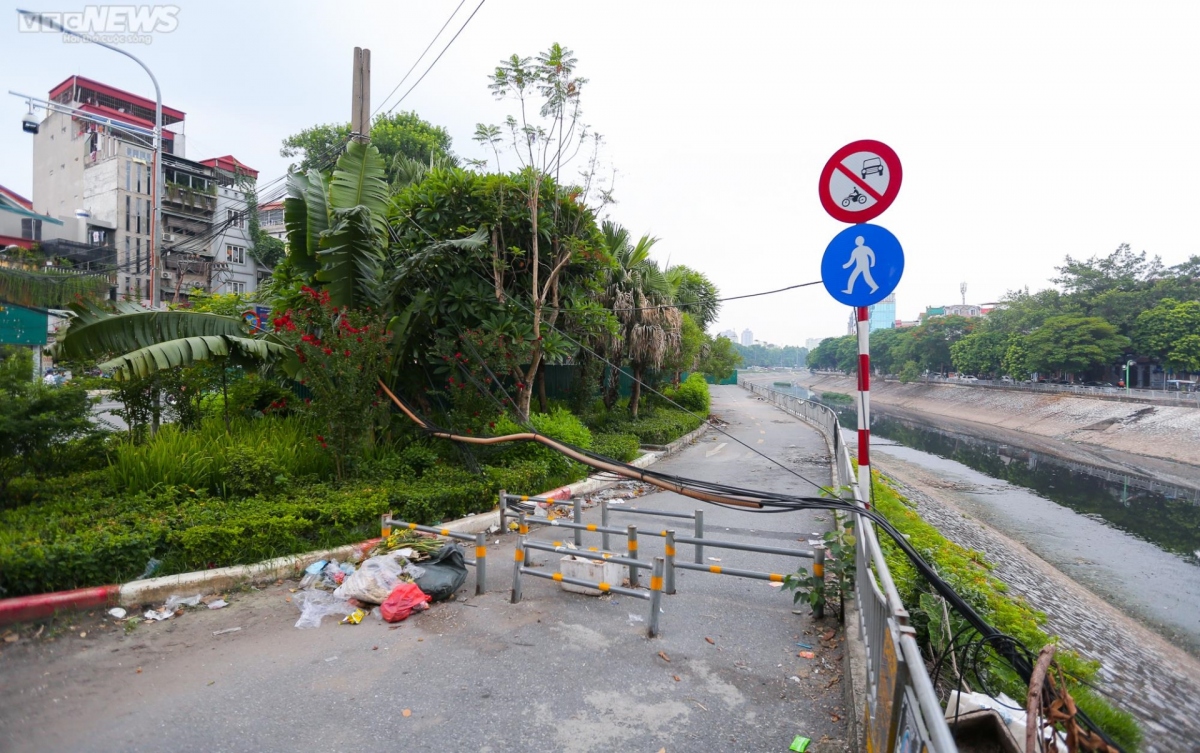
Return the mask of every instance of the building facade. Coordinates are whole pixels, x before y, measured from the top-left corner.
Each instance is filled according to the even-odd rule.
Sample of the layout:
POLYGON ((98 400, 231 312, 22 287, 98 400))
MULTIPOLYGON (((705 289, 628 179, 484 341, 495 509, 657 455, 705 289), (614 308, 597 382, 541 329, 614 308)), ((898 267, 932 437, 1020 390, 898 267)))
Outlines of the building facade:
POLYGON ((257 174, 229 157, 197 162, 185 158, 184 111, 163 105, 162 228, 153 228, 155 157, 152 139, 145 131, 154 129, 155 102, 81 76, 72 76, 51 89, 47 99, 73 112, 49 111, 33 138, 33 210, 60 219, 75 218, 81 242, 102 239, 115 251, 113 296, 150 305, 184 300, 193 288, 222 293, 222 285, 254 290, 258 272, 247 262, 235 273, 224 255, 226 247, 242 247, 243 236, 226 237, 227 211, 241 196, 240 213, 245 214, 245 191, 235 191, 227 169, 246 186, 252 186, 257 174), (150 300, 151 281, 157 294, 150 300))
POLYGON ((740 341, 741 345, 748 347, 754 344, 753 332, 747 328, 742 331, 740 341))

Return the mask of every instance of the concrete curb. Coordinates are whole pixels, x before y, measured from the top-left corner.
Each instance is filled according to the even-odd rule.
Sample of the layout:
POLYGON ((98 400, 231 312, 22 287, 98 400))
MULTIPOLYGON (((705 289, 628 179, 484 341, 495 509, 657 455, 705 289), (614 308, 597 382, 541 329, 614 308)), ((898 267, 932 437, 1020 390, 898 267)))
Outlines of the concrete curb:
MULTIPOLYGON (((365 542, 281 557, 249 565, 241 565, 137 580, 118 586, 108 586, 0 600, 0 624, 47 617, 61 610, 105 606, 115 601, 125 608, 162 602, 172 595, 187 596, 225 591, 243 585, 269 582, 296 575, 313 562, 334 558, 345 560, 356 550, 364 550, 380 540, 372 539, 365 542)), ((596 475, 570 485, 558 488, 537 496, 561 499, 594 493, 615 485, 618 481, 602 475, 596 475)), ((695 441, 710 428, 706 421, 702 426, 669 444, 662 451, 645 453, 630 464, 642 469, 678 452, 695 441)), ((439 527, 462 533, 480 533, 500 524, 499 509, 443 523, 439 527)))

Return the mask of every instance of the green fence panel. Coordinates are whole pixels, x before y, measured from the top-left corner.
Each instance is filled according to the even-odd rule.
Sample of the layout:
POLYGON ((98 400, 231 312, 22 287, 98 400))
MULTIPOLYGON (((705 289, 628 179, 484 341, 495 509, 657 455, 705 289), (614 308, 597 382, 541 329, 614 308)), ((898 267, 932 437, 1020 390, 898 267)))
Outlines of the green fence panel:
POLYGON ((0 304, 0 344, 15 345, 45 345, 47 341, 48 317, 46 313, 10 304, 0 304))

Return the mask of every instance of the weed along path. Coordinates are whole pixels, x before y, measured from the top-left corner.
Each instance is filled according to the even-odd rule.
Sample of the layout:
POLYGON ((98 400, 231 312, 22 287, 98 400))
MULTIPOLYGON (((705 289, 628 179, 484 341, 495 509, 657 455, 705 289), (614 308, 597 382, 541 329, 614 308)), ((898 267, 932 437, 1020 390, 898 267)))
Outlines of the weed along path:
MULTIPOLYGON (((7 692, 0 708, 0 751, 277 751, 397 749, 407 751, 785 751, 797 734, 810 738, 817 753, 848 750, 841 633, 826 637, 837 619, 793 614, 791 594, 764 581, 678 570, 675 595, 662 596, 661 638, 647 640, 648 601, 621 595, 592 597, 564 592, 554 581, 524 576, 521 603, 510 604, 515 534, 489 538, 487 594, 475 597, 473 573, 454 598, 393 627, 371 618, 358 625, 339 625, 330 617, 317 630, 297 630, 291 582, 226 595, 230 605, 220 610, 195 609, 166 622, 141 624, 129 633, 102 612, 58 618, 35 639, 27 626, 15 643, 0 643, 0 681, 7 692), (812 658, 798 656, 797 642, 811 648, 812 658)), ((714 388, 713 409, 736 438, 818 482, 828 482, 829 466, 824 442, 815 431, 732 386, 714 388)), ((658 466, 667 472, 753 487, 811 494, 813 486, 722 435, 713 433, 658 466)), ((766 515, 705 506, 705 537, 800 549, 833 525, 826 512, 766 515)), ((641 560, 663 555, 663 539, 649 533, 671 527, 688 536, 691 520, 649 517, 622 511, 635 507, 690 513, 699 503, 661 491, 621 499, 619 489, 610 506, 612 527, 639 526, 641 560)), ((706 566, 790 573, 804 560, 707 547, 706 566)), ((566 529, 533 527, 532 540, 572 540, 566 529)), ((559 554, 537 551, 530 558, 540 568, 557 569, 559 554)), ((693 561, 691 545, 678 544, 679 561, 693 561)), ((599 508, 587 509, 585 522, 599 523, 599 508)), ((599 534, 587 532, 583 545, 599 545, 599 534)))

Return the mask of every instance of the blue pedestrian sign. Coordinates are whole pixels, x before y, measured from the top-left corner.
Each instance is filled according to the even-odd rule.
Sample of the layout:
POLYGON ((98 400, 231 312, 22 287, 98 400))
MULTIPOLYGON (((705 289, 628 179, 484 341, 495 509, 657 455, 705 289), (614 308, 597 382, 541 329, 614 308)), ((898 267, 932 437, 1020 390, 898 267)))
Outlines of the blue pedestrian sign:
POLYGON ((839 302, 854 307, 870 306, 883 300, 895 290, 903 274, 904 256, 900 243, 888 230, 873 224, 857 224, 847 228, 835 236, 826 249, 821 266, 822 282, 832 297, 839 302))

